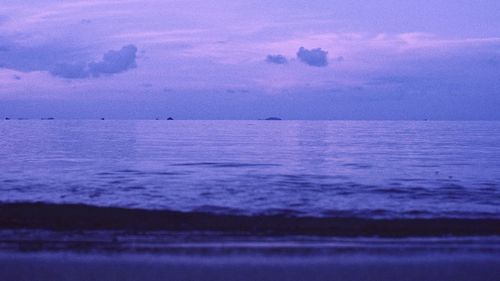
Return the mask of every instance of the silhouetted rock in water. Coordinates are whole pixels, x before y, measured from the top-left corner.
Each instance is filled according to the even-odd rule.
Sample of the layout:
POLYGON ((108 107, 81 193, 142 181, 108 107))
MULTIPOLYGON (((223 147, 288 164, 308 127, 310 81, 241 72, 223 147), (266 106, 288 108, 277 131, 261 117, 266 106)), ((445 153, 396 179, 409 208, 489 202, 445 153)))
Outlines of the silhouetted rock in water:
POLYGON ((264 119, 267 120, 273 120, 271 121, 283 120, 281 118, 275 117, 271 117, 264 119))
POLYGON ((6 117, 5 120, 10 120, 10 118, 8 117, 6 117))
POLYGON ((166 120, 175 120, 171 117, 170 117, 166 120))
POLYGON ((100 120, 105 120, 105 118, 100 118, 100 120))
POLYGON ((159 120, 159 118, 155 118, 155 120, 159 120))

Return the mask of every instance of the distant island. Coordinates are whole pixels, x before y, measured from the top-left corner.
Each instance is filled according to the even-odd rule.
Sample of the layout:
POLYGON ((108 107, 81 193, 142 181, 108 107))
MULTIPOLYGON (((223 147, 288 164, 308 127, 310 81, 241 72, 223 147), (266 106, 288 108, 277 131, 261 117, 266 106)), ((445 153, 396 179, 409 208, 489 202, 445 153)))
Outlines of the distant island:
POLYGON ((274 120, 272 121, 283 120, 281 118, 275 117, 269 117, 263 120, 274 120))

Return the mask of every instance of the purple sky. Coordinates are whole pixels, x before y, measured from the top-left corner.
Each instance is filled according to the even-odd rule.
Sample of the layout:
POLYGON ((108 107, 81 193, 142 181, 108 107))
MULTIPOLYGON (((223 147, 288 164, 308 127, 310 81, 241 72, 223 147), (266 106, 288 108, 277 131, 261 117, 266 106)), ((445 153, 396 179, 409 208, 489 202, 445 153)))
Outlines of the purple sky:
POLYGON ((267 0, 242 1, 84 0, 77 1, 33 0, 1 0, 0 13, 0 116, 36 118, 50 116, 61 118, 148 118, 173 116, 178 119, 254 119, 272 116, 295 119, 500 119, 500 0, 434 0, 297 1, 267 0))

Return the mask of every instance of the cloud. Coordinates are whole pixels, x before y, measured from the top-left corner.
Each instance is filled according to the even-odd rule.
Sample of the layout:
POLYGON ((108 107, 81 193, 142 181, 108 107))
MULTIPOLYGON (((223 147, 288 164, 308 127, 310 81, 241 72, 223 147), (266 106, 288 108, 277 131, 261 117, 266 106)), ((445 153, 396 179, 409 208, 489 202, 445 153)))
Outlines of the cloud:
POLYGON ((287 64, 288 62, 287 58, 285 56, 281 55, 268 55, 265 60, 267 63, 278 64, 287 64))
POLYGON ((83 63, 68 63, 56 64, 54 68, 49 71, 52 75, 70 79, 79 79, 91 77, 99 77, 102 75, 108 75, 122 73, 137 66, 136 59, 137 47, 133 45, 126 45, 117 51, 111 50, 104 54, 102 60, 97 62, 91 62, 87 64, 83 63))
POLYGON ((87 55, 82 49, 56 44, 33 46, 23 46, 8 38, 0 37, 0 68, 4 68, 24 72, 43 71, 48 72, 54 76, 70 79, 80 79, 120 73, 124 72, 137 66, 136 59, 137 47, 133 45, 129 45, 123 46, 119 51, 111 50, 105 53, 100 61, 85 61, 80 58, 87 55))
POLYGON ((78 49, 65 46, 63 44, 55 43, 32 46, 21 45, 14 40, 17 38, 5 37, 0 37, 0 68, 4 68, 23 72, 42 71, 48 71, 55 67, 58 62, 73 61, 79 57, 81 57, 81 53, 78 49))
POLYGON ((121 73, 136 67, 136 61, 137 47, 133 45, 126 45, 117 51, 111 50, 104 54, 102 61, 98 62, 93 62, 88 65, 90 74, 94 77, 98 77, 101 75, 121 73))
POLYGON ((327 51, 324 51, 320 48, 313 49, 309 50, 304 48, 305 47, 301 47, 297 53, 297 57, 303 62, 311 66, 320 67, 324 67, 328 65, 328 61, 327 57, 328 53, 327 51))
POLYGON ((54 66, 50 71, 52 75, 61 77, 69 79, 76 79, 85 78, 89 77, 89 73, 87 69, 86 70, 86 65, 81 63, 80 64, 76 63, 75 64, 65 63, 59 63, 54 66))

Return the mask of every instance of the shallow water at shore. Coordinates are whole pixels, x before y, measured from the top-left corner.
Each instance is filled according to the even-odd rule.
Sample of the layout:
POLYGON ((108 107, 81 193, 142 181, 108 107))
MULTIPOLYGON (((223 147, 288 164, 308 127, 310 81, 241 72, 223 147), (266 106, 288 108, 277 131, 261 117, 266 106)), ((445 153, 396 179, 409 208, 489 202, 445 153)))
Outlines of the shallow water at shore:
POLYGON ((385 280, 496 281, 500 275, 500 151, 500 122, 415 122, 259 121, 12 121, 0 123, 0 274, 2 281, 179 280, 289 280, 358 280, 385 280))
POLYGON ((500 122, 465 122, 287 121, 52 121, 0 121, 0 202, 35 201, 57 203, 83 203, 91 205, 248 215, 281 214, 304 216, 331 216, 381 218, 408 217, 498 217, 500 213, 500 122))

